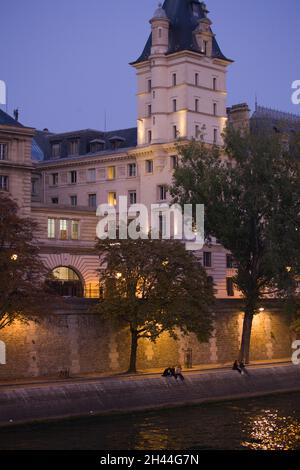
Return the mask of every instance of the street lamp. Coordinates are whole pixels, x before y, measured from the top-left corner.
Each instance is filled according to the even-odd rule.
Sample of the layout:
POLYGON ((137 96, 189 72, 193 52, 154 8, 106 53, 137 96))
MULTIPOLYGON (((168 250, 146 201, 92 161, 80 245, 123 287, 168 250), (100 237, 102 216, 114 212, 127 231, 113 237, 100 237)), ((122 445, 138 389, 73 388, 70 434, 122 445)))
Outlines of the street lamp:
POLYGON ((17 261, 18 259, 18 255, 17 254, 13 254, 11 257, 12 262, 13 261, 17 261))

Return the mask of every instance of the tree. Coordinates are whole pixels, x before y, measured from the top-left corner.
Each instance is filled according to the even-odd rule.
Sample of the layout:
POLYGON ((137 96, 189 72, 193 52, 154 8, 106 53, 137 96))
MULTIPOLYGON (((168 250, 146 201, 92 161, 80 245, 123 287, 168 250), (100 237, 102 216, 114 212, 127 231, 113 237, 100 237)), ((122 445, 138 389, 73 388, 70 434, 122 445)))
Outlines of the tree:
POLYGON ((195 142, 185 147, 180 146, 181 163, 174 176, 174 183, 171 191, 176 202, 185 203, 203 203, 205 207, 205 216, 206 234, 219 240, 225 248, 231 252, 235 261, 237 273, 233 280, 244 298, 244 319, 240 358, 249 363, 250 342, 253 318, 259 311, 261 301, 268 295, 291 297, 295 292, 295 272, 299 269, 300 237, 299 217, 300 211, 300 175, 299 170, 300 134, 296 132, 292 137, 289 146, 283 144, 282 135, 266 131, 241 133, 232 129, 228 129, 225 136, 225 151, 222 156, 219 148, 195 142))
POLYGON ((36 223, 28 218, 21 218, 18 214, 18 207, 16 203, 10 199, 7 195, 0 193, 0 329, 7 327, 16 321, 27 322, 43 312, 47 301, 47 294, 44 281, 46 273, 44 266, 39 257, 38 249, 34 239, 34 232, 37 227, 36 223))
POLYGON ((212 317, 210 308, 213 302, 213 288, 206 275, 205 271, 192 253, 186 251, 182 242, 138 239, 114 241, 108 240, 98 241, 97 248, 101 261, 100 277, 103 281, 104 295, 96 307, 96 311, 100 314, 102 318, 129 326, 131 337, 131 346, 130 363, 128 372, 136 372, 136 365, 138 342, 141 338, 147 338, 154 343, 163 332, 167 332, 176 339, 176 328, 185 333, 194 332, 200 341, 208 341, 212 328, 212 317))

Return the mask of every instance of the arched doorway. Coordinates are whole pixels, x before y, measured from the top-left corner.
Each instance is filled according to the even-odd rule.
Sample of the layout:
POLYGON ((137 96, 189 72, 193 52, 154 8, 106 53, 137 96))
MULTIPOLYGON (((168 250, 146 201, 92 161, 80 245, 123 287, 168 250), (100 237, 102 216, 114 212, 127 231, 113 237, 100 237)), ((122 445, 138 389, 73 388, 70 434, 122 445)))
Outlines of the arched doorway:
POLYGON ((65 297, 83 297, 84 290, 82 281, 77 273, 73 269, 66 267, 61 266, 54 269, 51 274, 53 276, 49 282, 51 289, 59 295, 65 297))

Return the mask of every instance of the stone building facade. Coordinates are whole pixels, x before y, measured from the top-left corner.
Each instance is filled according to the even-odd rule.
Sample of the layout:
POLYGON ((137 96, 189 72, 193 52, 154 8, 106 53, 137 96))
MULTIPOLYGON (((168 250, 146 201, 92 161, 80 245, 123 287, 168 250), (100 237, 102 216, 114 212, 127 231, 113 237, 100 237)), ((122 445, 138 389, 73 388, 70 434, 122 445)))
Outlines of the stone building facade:
MULTIPOLYGON (((96 299, 99 295, 99 261, 94 249, 97 223, 96 209, 99 204, 106 203, 118 209, 118 196, 127 196, 130 204, 141 203, 149 208, 152 204, 170 202, 168 187, 172 182, 173 171, 178 163, 178 140, 202 139, 209 145, 222 145, 222 132, 228 120, 239 128, 245 128, 262 118, 269 123, 275 118, 268 110, 259 107, 251 118, 249 107, 245 104, 226 109, 227 88, 226 79, 227 70, 232 61, 223 55, 215 37, 205 4, 196 0, 165 0, 163 7, 159 7, 151 20, 151 34, 140 57, 131 64, 136 70, 138 115, 136 128, 106 132, 90 129, 58 134, 45 129, 40 131, 25 127, 0 110, 0 190, 9 192, 18 203, 22 214, 31 216, 39 225, 37 236, 42 258, 49 271, 54 273, 62 295, 71 299, 70 309, 49 318, 41 324, 17 325, 0 332, 0 338, 8 344, 8 364, 0 367, 0 377, 9 376, 54 374, 62 368, 69 368, 73 373, 125 369, 128 358, 128 337, 126 332, 114 332, 109 325, 102 325, 97 317, 88 314, 89 299, 96 299)), ((140 348, 139 367, 144 368, 167 365, 171 362, 184 361, 184 354, 192 348, 196 364, 232 361, 236 356, 241 327, 240 294, 233 288, 232 279, 235 272, 231 255, 214 240, 199 252, 199 258, 214 282, 218 303, 215 335, 209 344, 200 345, 192 338, 184 338, 175 344, 173 340, 164 338, 154 345, 145 344, 140 348)), ((280 316, 277 307, 270 306, 261 317, 254 329, 253 349, 255 358, 263 359, 290 356, 290 335, 285 319, 280 316)))

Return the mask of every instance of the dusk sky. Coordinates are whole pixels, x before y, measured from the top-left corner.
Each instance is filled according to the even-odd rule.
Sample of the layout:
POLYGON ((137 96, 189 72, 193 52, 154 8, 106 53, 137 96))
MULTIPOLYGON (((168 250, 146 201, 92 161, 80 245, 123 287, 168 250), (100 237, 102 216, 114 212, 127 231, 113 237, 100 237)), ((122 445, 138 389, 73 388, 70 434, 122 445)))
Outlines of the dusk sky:
MULTIPOLYGON (((103 130, 105 109, 107 114, 107 130, 136 126, 136 88, 135 71, 128 64, 140 55, 150 32, 149 20, 157 6, 157 0, 14 0, 8 1, 0 0, 0 78, 8 84, 8 113, 16 107, 20 108, 20 120, 23 124, 41 129, 46 127, 55 132, 91 128, 103 130)), ((291 103, 291 83, 295 80, 300 80, 300 0, 206 0, 213 24, 213 29, 223 53, 236 62, 229 68, 228 81, 228 105, 247 101, 253 110, 256 93, 260 104, 300 115, 300 107, 291 103)))

